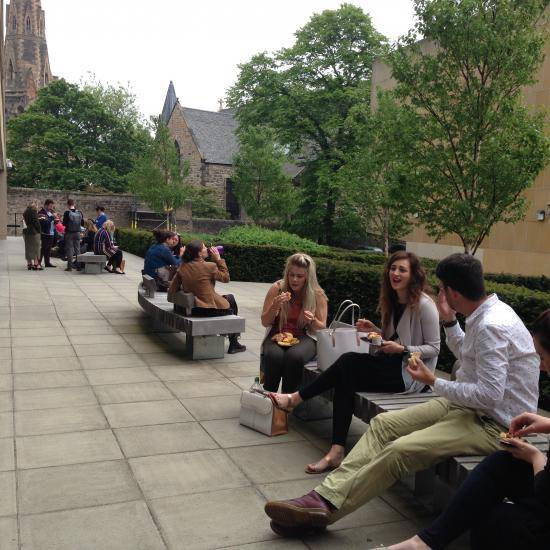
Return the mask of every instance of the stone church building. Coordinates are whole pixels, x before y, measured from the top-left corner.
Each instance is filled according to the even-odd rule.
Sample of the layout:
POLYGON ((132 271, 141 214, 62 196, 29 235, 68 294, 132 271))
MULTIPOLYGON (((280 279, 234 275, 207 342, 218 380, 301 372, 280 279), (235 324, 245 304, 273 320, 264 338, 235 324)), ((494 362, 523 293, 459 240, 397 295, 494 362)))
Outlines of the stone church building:
POLYGON ((45 13, 42 9, 40 0, 11 0, 6 7, 6 28, 4 58, 3 63, 5 83, 5 112, 6 118, 22 113, 36 97, 39 89, 47 85, 54 79, 50 67, 45 28, 45 13))
POLYGON ((174 85, 170 83, 161 116, 168 127, 175 141, 175 145, 182 159, 189 161, 189 170, 188 180, 194 185, 207 187, 213 189, 221 206, 226 209, 232 219, 242 219, 244 215, 232 190, 233 157, 238 150, 238 141, 236 135, 238 123, 230 110, 208 111, 183 107, 176 96, 174 85))

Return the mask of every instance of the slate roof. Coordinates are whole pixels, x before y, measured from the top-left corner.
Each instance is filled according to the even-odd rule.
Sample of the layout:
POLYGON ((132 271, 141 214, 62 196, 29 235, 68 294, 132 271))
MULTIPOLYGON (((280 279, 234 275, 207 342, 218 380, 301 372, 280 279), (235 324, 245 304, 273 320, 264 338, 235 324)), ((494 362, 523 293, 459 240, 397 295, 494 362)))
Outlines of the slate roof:
POLYGON ((173 110, 178 100, 176 95, 175 88, 172 81, 170 81, 161 116, 165 123, 168 124, 173 110))
POLYGON ((239 146, 236 134, 238 123, 231 112, 216 112, 180 107, 185 120, 193 136, 201 155, 205 162, 210 163, 232 165, 234 155, 238 152, 239 146))

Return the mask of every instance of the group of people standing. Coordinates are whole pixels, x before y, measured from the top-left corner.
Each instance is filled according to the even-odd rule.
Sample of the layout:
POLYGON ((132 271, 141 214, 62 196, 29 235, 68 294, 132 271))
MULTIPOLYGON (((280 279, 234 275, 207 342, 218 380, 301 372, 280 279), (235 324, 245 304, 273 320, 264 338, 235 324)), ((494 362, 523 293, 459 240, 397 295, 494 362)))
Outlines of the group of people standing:
POLYGON ((66 271, 81 270, 77 260, 78 255, 87 252, 106 255, 108 260, 106 269, 110 272, 124 274, 124 261, 121 253, 114 241, 115 224, 105 215, 105 208, 100 205, 96 206, 96 217, 92 219, 86 219, 82 211, 78 209, 73 199, 68 199, 65 210, 62 216, 55 211, 55 202, 51 199, 47 199, 39 211, 37 201, 31 201, 23 214, 24 227, 23 232, 25 247, 25 255, 28 270, 43 270, 42 261, 45 267, 52 268, 56 267, 51 261, 52 248, 56 245, 58 254, 61 258, 66 257, 67 264, 66 271))

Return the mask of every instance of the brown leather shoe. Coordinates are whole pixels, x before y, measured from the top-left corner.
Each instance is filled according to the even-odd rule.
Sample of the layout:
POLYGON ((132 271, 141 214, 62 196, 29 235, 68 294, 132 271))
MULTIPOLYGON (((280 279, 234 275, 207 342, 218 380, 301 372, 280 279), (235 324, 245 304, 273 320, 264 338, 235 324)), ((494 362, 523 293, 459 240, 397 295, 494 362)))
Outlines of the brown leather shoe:
POLYGON ((278 524, 284 527, 294 527, 323 528, 327 526, 333 509, 330 504, 317 493, 314 491, 296 499, 281 501, 270 501, 265 504, 265 513, 278 524))
POLYGON ((282 537, 287 538, 301 538, 306 536, 320 534, 325 530, 325 527, 316 528, 304 527, 295 527, 285 526, 277 523, 273 520, 270 521, 270 526, 273 532, 282 537))

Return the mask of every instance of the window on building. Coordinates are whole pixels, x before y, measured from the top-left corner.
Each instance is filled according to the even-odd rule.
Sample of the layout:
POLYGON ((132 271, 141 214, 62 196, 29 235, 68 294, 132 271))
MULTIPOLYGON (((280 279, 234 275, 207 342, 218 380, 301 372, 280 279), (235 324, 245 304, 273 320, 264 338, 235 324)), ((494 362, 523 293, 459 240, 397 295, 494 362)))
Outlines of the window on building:
POLYGON ((9 65, 9 73, 8 71, 9 76, 9 80, 12 81, 14 80, 14 69, 12 60, 10 60, 9 65))
POLYGON ((17 29, 17 18, 14 16, 12 19, 12 28, 15 32, 17 29))
POLYGON ((27 16, 26 21, 26 30, 29 34, 31 31, 31 20, 29 16, 27 16))
POLYGON ((236 220, 240 219, 240 206, 236 197, 233 191, 233 183, 231 179, 226 179, 226 210, 229 214, 232 220, 236 220))
POLYGON ((49 83, 49 77, 47 72, 45 72, 44 77, 44 81, 45 85, 48 85, 49 83))
POLYGON ((176 150, 178 161, 178 165, 181 171, 182 166, 181 157, 181 151, 180 146, 177 140, 176 141, 175 139, 174 144, 176 150))

